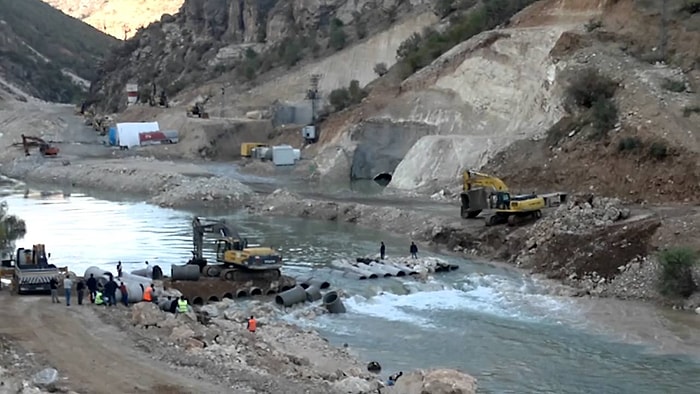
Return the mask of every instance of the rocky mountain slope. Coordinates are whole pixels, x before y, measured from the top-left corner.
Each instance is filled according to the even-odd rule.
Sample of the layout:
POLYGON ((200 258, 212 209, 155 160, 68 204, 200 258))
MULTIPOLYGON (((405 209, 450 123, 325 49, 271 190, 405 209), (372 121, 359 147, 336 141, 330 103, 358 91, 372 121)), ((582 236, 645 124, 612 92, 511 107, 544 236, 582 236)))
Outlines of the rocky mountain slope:
POLYGON ((39 0, 0 0, 0 73, 4 82, 0 84, 1 89, 25 101, 27 94, 47 101, 60 102, 73 102, 86 91, 90 81, 95 78, 99 62, 116 41, 112 38, 81 22, 65 15, 39 0))
MULTIPOLYGON (((154 82, 171 96, 174 107, 204 98, 214 119, 194 125, 188 121, 187 129, 227 122, 248 123, 235 119, 254 109, 271 109, 272 121, 267 120, 268 138, 281 135, 274 128, 280 103, 288 102, 294 112, 305 101, 311 75, 319 75, 319 94, 332 113, 320 124, 321 140, 303 151, 313 163, 299 171, 317 180, 370 179, 379 174, 391 175, 390 190, 433 193, 441 189, 458 189, 461 170, 480 167, 505 179, 515 189, 585 191, 642 201, 695 201, 699 193, 700 100, 696 92, 700 85, 699 15, 695 0, 669 4, 665 43, 661 43, 661 0, 491 0, 429 3, 420 1, 337 1, 313 2, 226 2, 225 13, 220 3, 185 1, 181 13, 150 26, 112 54, 91 90, 101 107, 111 111, 124 110, 123 89, 129 79, 147 87, 154 82), (342 106, 330 99, 334 93, 346 94, 342 106), (339 90, 358 80, 355 90, 339 90), (387 70, 374 69, 382 62, 387 70)), ((196 152, 180 152, 187 157, 221 151, 234 139, 211 134, 203 139, 193 130, 200 142, 196 152)), ((162 119, 175 126, 173 110, 136 108, 128 110, 123 117, 162 119)))
POLYGON ((138 29, 147 26, 152 22, 160 20, 163 14, 175 14, 183 4, 184 0, 103 0, 99 1, 91 0, 42 0, 45 2, 67 14, 86 23, 103 32, 119 39, 131 38, 137 33, 138 29))

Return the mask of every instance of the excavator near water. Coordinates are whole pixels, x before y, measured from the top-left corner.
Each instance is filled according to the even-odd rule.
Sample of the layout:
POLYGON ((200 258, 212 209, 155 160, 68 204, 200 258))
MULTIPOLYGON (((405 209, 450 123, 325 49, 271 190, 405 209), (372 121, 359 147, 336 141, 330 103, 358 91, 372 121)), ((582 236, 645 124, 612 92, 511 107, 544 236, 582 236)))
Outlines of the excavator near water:
POLYGON ((541 218, 543 208, 557 206, 566 201, 567 194, 560 192, 538 195, 534 193, 521 195, 510 195, 508 186, 499 178, 473 170, 465 170, 463 174, 463 190, 461 194, 461 217, 470 219, 477 218, 482 211, 489 210, 489 214, 486 218, 486 225, 490 226, 507 223, 508 225, 513 226, 536 220, 541 218))
POLYGON ((279 279, 281 275, 280 269, 282 265, 282 256, 272 248, 261 246, 248 246, 248 240, 244 238, 224 220, 201 220, 197 216, 192 219, 193 242, 194 250, 192 251, 193 257, 187 264, 199 265, 201 274, 208 277, 220 277, 226 280, 241 282, 260 279, 272 281, 279 279), (205 233, 216 237, 216 264, 209 264, 204 255, 204 245, 205 233))

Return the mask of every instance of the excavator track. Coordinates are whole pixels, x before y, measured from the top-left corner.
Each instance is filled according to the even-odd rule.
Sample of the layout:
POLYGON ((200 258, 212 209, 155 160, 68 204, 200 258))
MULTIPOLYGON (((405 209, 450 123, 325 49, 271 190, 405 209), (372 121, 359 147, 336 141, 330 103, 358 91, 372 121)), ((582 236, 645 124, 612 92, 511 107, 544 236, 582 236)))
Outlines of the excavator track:
POLYGON ((220 277, 224 280, 239 282, 244 282, 258 280, 264 280, 273 281, 277 280, 281 277, 281 273, 279 269, 267 270, 252 270, 230 269, 225 269, 221 271, 220 277))

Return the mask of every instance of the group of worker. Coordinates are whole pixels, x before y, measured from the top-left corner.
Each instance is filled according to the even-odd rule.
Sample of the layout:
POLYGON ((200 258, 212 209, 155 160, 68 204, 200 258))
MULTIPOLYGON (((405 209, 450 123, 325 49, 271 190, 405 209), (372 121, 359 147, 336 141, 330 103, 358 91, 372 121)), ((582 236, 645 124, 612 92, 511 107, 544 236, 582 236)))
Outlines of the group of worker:
MULTIPOLYGON (((409 249, 410 253, 410 254, 413 259, 417 259, 418 248, 416 244, 412 241, 409 249)), ((386 255, 386 247, 383 241, 381 241, 380 246, 380 259, 385 259, 386 255)))

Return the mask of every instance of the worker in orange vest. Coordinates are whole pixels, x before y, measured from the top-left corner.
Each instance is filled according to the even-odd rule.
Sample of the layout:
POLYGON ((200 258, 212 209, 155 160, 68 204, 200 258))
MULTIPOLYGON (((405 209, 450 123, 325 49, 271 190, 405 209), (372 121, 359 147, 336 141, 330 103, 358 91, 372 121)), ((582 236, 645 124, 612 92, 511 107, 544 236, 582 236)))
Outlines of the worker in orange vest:
POLYGON ((250 316, 250 318, 248 321, 247 328, 249 332, 254 333, 256 330, 257 326, 257 322, 254 317, 255 316, 250 316))
POLYGON ((151 284, 151 286, 145 288, 144 291, 143 297, 143 301, 148 302, 153 302, 153 284, 151 284))

